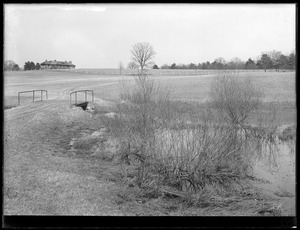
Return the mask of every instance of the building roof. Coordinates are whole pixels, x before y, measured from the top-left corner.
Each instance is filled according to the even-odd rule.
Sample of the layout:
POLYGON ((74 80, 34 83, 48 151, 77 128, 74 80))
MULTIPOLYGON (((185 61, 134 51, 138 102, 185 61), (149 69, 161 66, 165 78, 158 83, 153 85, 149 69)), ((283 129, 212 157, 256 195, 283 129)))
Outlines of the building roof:
POLYGON ((76 65, 72 64, 72 61, 59 61, 53 60, 55 61, 49 61, 47 60, 43 62, 42 61, 41 65, 59 65, 70 66, 74 66, 76 65))

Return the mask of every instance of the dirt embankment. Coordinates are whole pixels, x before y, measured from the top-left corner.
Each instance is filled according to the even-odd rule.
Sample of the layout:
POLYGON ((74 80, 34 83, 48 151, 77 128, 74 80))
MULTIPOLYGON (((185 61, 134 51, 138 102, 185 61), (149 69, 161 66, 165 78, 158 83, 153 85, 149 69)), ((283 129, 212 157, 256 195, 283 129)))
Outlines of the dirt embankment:
POLYGON ((91 122, 91 118, 90 114, 80 109, 70 109, 68 104, 64 102, 46 101, 48 102, 38 102, 25 106, 17 107, 5 110, 4 119, 4 213, 6 215, 122 215, 122 214, 113 200, 116 189, 115 184, 109 180, 117 165, 111 162, 105 162, 95 157, 84 158, 68 152, 71 137, 86 127, 87 128, 96 130, 100 128, 95 123, 91 122))

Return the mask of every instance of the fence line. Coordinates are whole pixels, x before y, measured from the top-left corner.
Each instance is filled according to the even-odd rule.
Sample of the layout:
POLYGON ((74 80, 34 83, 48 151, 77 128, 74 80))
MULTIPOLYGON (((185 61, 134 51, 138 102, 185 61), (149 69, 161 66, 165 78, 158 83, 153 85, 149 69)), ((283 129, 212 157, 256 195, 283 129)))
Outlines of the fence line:
MULTIPOLYGON (((198 69, 194 70, 190 69, 185 70, 179 69, 172 70, 168 69, 149 69, 151 70, 146 70, 145 72, 150 75, 161 76, 194 76, 211 75, 221 73, 225 71, 226 72, 237 72, 241 73, 254 72, 264 72, 264 70, 262 69, 253 69, 249 70, 245 69, 238 69, 234 70, 230 69, 216 70, 206 69, 208 70, 198 69)), ((120 75, 120 70, 116 69, 107 70, 95 69, 96 70, 90 69, 53 69, 52 71, 51 69, 50 71, 69 72, 79 73, 83 74, 100 75, 109 75, 118 76, 122 75, 122 76, 126 75, 131 76, 138 75, 138 71, 136 70, 130 70, 126 69, 122 70, 120 75)), ((292 70, 282 70, 279 72, 283 72, 290 71, 292 70)), ((267 72, 275 72, 275 70, 267 70, 267 72)), ((47 71, 49 71, 49 70, 48 68, 47 71)))

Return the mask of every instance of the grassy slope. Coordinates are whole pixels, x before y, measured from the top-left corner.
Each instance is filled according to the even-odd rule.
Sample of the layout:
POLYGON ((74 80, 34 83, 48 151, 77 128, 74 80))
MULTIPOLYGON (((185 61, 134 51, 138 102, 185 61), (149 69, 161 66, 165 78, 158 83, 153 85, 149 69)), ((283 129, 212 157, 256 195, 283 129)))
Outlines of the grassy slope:
POLYGON ((69 110, 68 104, 53 102, 39 102, 27 107, 21 107, 15 108, 5 111, 4 179, 4 213, 8 215, 17 215, 21 214, 32 215, 116 215, 121 214, 113 200, 117 188, 112 182, 108 180, 111 173, 113 173, 116 166, 111 163, 89 158, 80 158, 67 154, 68 143, 72 135, 82 128, 81 125, 90 122, 89 114, 79 110, 69 110), (106 175, 105 172, 109 167, 109 171, 106 175))

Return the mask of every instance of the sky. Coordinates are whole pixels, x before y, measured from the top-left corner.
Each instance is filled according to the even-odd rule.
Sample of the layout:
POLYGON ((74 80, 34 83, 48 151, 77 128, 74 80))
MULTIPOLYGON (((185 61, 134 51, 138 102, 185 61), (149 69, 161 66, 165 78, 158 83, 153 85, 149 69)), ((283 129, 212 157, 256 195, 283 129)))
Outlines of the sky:
POLYGON ((156 53, 153 61, 159 66, 174 63, 179 64, 200 63, 208 61, 213 62, 216 58, 223 57, 227 62, 236 57, 245 61, 249 58, 255 59, 263 52, 274 50, 287 54, 295 50, 296 37, 295 16, 296 4, 4 4, 4 60, 12 60, 22 67, 26 61, 41 62, 48 60, 71 61, 78 68, 117 68, 121 62, 125 68, 131 60, 131 50, 133 45, 140 42, 147 42, 152 45, 156 53))

